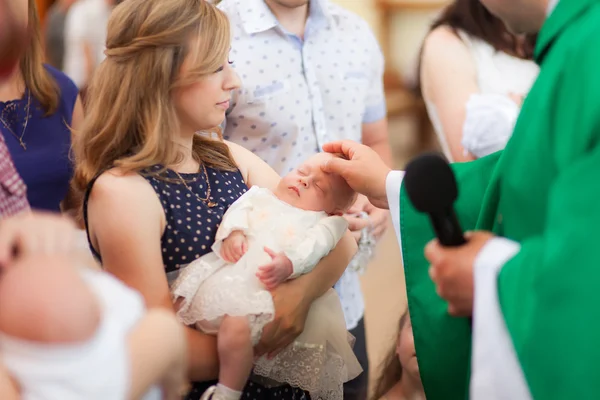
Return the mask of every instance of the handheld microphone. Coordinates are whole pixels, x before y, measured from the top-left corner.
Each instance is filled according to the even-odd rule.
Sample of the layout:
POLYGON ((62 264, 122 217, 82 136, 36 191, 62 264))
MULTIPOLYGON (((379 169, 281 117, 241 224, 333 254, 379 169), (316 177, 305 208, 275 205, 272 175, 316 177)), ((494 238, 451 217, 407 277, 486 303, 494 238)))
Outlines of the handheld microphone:
POLYGON ((466 243, 460 224, 453 208, 453 204, 457 198, 458 192, 455 176, 447 161, 438 154, 425 154, 414 159, 407 165, 404 178, 404 182, 407 194, 414 207, 420 212, 428 214, 436 235, 441 244, 445 246, 459 246, 466 243))

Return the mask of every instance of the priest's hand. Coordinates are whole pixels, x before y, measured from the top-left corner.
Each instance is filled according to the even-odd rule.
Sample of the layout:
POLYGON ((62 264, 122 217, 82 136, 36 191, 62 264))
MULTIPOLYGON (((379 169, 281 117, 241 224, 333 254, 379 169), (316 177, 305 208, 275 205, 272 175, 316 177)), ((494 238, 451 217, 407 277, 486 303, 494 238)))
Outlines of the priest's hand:
POLYGON ((467 243, 459 247, 443 247, 437 239, 429 242, 425 248, 425 256, 431 265, 429 271, 431 278, 435 284, 438 295, 448 302, 448 313, 454 316, 471 316, 473 310, 474 276, 474 265, 475 259, 484 246, 494 235, 488 232, 479 231, 466 234, 467 243))
POLYGON ((327 163, 322 166, 322 170, 327 173, 336 173, 346 180, 349 186, 357 192, 366 196, 375 207, 380 208, 388 209, 386 189, 386 179, 390 169, 379 156, 376 152, 369 147, 350 140, 326 143, 323 147, 324 152, 341 154, 347 159, 335 158, 331 158, 327 163))

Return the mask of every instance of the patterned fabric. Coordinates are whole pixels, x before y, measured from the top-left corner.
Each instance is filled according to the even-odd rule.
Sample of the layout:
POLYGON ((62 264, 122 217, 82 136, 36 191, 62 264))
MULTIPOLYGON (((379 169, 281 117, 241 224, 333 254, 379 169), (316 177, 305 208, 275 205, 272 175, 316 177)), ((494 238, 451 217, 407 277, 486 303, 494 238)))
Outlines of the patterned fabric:
MULTIPOLYGON (((224 0, 217 6, 228 14, 232 26, 233 40, 230 58, 242 81, 242 87, 235 92, 225 125, 225 138, 247 148, 262 158, 281 175, 286 174, 312 155, 320 151, 325 142, 343 139, 362 141, 362 124, 379 121, 387 116, 383 83, 384 59, 376 39, 367 23, 356 15, 326 0, 314 0, 310 2, 310 11, 303 39, 289 33, 281 26, 263 0, 224 0)), ((335 287, 341 299, 348 329, 355 328, 365 312, 358 272, 348 269, 335 287)))
POLYGON ((29 209, 29 204, 26 195, 26 187, 16 170, 3 137, 0 133, 0 219, 2 219, 29 209))
MULTIPOLYGON (((287 385, 280 387, 272 388, 268 388, 262 385, 252 382, 248 382, 244 388, 241 400, 309 400, 311 399, 308 393, 299 389, 287 385)), ((216 385, 217 381, 196 384, 185 398, 185 400, 199 400, 204 392, 212 385, 216 385)))

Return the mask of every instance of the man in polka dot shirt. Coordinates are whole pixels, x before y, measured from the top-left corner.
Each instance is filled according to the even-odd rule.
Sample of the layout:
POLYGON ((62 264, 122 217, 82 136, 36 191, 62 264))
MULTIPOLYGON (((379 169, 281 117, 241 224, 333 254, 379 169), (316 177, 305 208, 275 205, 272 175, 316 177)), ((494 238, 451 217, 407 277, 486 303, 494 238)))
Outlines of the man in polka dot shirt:
MULTIPOLYGON (((321 151, 323 143, 341 139, 351 139, 369 145, 387 162, 392 163, 388 140, 385 97, 383 87, 384 60, 376 39, 366 22, 354 14, 327 0, 222 0, 218 6, 228 14, 231 22, 233 38, 230 58, 242 81, 240 89, 233 93, 232 104, 225 123, 225 138, 249 149, 262 158, 280 174, 286 174, 314 153, 321 151)), ((344 399, 365 399, 367 394, 368 370, 363 317, 364 305, 358 273, 348 268, 335 287, 341 298, 348 328, 357 339, 355 351, 365 371, 361 376, 345 386, 344 399)), ((366 211, 369 215, 369 221, 351 216, 350 227, 359 241, 361 229, 371 224, 376 238, 382 235, 388 223, 389 211, 375 208, 362 196, 353 211, 366 211)))

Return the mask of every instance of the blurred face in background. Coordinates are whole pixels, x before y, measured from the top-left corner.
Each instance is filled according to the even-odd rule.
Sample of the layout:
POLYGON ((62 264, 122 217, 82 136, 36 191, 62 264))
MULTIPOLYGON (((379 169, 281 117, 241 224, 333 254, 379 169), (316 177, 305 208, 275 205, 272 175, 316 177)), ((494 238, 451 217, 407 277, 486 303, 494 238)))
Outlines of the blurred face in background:
POLYGON ((29 2, 32 2, 36 0, 7 0, 7 4, 12 15, 19 24, 27 24, 28 22, 29 2))
POLYGON ((419 368, 416 355, 416 351, 414 341, 414 336, 409 315, 401 328, 397 341, 396 353, 402 366, 403 372, 407 374, 414 383, 420 382, 419 368))
POLYGON ((510 31, 516 34, 535 33, 539 32, 546 18, 546 14, 548 5, 548 0, 480 0, 483 5, 493 14, 502 20, 510 31))

